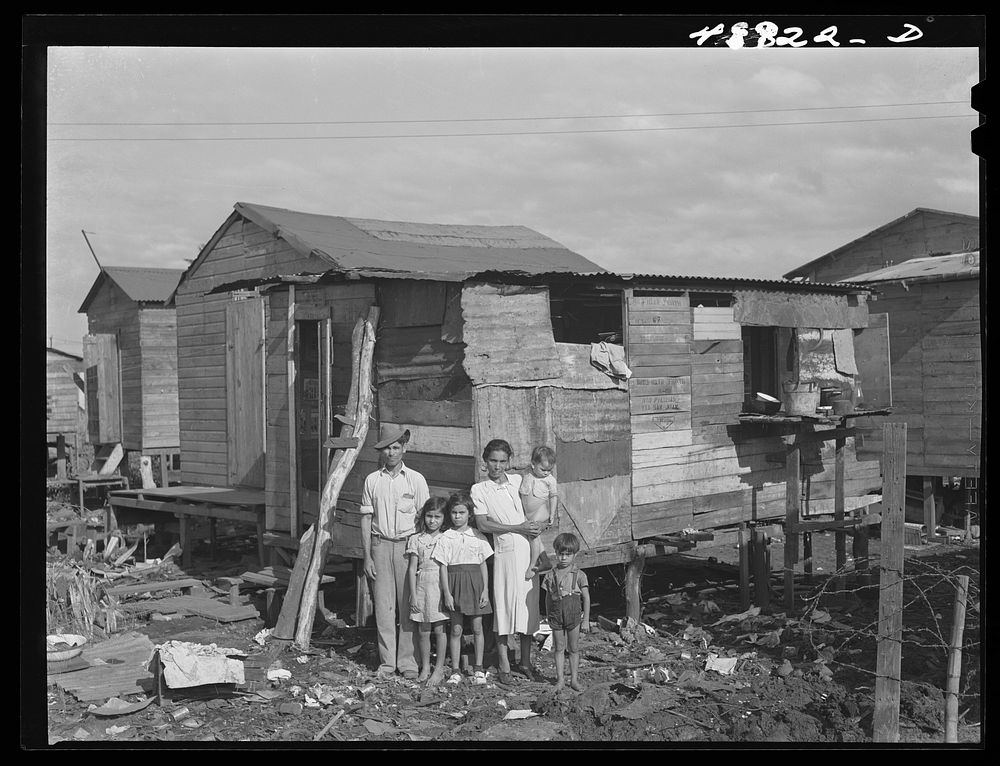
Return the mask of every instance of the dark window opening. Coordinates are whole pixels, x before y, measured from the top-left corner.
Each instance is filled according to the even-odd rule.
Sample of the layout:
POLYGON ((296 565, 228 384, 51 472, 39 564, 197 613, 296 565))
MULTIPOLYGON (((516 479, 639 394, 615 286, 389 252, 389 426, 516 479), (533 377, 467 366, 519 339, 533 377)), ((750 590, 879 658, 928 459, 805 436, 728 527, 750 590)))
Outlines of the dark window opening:
POLYGON ((619 344, 623 343, 623 304, 621 292, 597 289, 582 289, 573 286, 564 288, 552 286, 550 290, 550 310, 553 333, 556 342, 588 344, 604 341, 619 344))
POLYGON ((790 336, 788 330, 781 332, 782 328, 758 326, 742 326, 744 391, 745 397, 749 398, 758 392, 766 394, 777 399, 781 399, 781 382, 787 370, 786 354, 781 347, 787 344, 790 336), (784 337, 784 345, 780 338, 784 337))
POLYGON ((689 302, 691 307, 727 307, 733 305, 733 296, 728 293, 697 293, 693 292, 689 294, 689 302))

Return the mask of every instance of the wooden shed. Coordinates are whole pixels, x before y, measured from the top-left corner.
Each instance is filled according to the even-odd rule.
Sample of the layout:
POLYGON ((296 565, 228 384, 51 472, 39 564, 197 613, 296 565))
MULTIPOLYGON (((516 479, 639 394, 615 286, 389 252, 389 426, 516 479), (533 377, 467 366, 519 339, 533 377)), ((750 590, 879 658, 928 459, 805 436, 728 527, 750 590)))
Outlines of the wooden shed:
POLYGON ((786 273, 784 279, 805 279, 809 281, 832 282, 850 279, 860 274, 871 272, 915 258, 978 250, 980 245, 980 219, 974 216, 925 208, 916 208, 903 216, 887 223, 860 237, 786 273))
POLYGON ((124 450, 160 456, 162 465, 172 470, 179 468, 180 443, 178 405, 176 323, 175 309, 167 304, 183 273, 181 269, 133 267, 105 267, 96 279, 79 310, 88 316, 88 334, 84 341, 90 441, 96 445, 121 444, 124 450))
POLYGON ((46 347, 46 441, 50 449, 56 448, 61 436, 63 453, 60 458, 69 460, 69 465, 74 466, 74 473, 82 469, 77 463, 82 449, 87 442, 86 402, 83 358, 52 347, 46 347))
MULTIPOLYGON (((300 532, 315 518, 329 454, 323 446, 346 402, 351 329, 372 303, 382 310, 375 353, 377 423, 405 424, 414 434, 405 460, 427 477, 432 492, 444 494, 482 479, 480 453, 489 438, 504 437, 514 446, 514 468, 526 467, 532 446, 545 443, 556 448, 561 504, 556 529, 576 532, 584 544, 584 567, 631 560, 637 542, 687 530, 787 518, 787 439, 802 436, 801 469, 804 514, 835 512, 835 454, 840 454, 843 513, 879 500, 879 462, 857 460, 852 428, 826 417, 742 416, 748 392, 779 393, 783 377, 853 389, 866 374, 868 358, 885 368, 885 334, 868 328, 867 289, 856 285, 684 277, 614 275, 538 233, 522 227, 449 226, 330 217, 240 203, 195 261, 176 290, 184 483, 259 489, 264 498, 267 544, 294 550, 300 532), (600 340, 620 349, 634 374, 628 382, 601 371, 590 360, 600 340), (854 359, 856 335, 873 351, 854 359)), ((364 475, 376 467, 377 453, 366 447, 342 491, 332 552, 353 558, 360 555, 357 508, 364 475)))
MULTIPOLYGON (((878 300, 871 306, 871 321, 889 325, 891 362, 891 420, 907 423, 907 473, 926 505, 925 524, 933 524, 940 515, 942 502, 976 505, 980 465, 983 407, 979 251, 931 257, 914 258, 894 266, 851 277, 853 282, 868 284, 879 291, 878 300), (960 476, 967 492, 960 496, 946 490, 960 476)), ((877 434, 865 435, 863 450, 880 450, 877 434)), ((952 514, 965 514, 966 508, 948 507, 952 514)))

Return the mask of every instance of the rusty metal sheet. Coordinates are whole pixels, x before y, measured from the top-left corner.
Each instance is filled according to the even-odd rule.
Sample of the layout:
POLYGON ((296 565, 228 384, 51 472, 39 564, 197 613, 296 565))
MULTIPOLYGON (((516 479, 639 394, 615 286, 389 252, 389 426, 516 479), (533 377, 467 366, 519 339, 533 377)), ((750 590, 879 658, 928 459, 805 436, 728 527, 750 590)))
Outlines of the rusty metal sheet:
POLYGON ((556 444, 553 423, 552 389, 547 387, 539 388, 512 388, 501 386, 478 386, 473 389, 473 413, 475 421, 475 454, 478 461, 486 442, 496 438, 506 439, 512 446, 511 470, 524 469, 530 465, 530 455, 535 446, 556 444))
POLYGON ((613 476, 624 476, 629 475, 631 440, 626 438, 622 439, 598 442, 557 440, 556 447, 557 463, 556 474, 559 481, 569 481, 601 479, 613 476))
POLYGON ((628 476, 614 476, 606 478, 589 481, 559 482, 560 513, 566 512, 583 537, 583 547, 593 547, 601 540, 609 526, 614 522, 619 513, 630 506, 630 483, 628 476))
POLYGON ((596 391, 553 388, 552 397, 555 435, 563 441, 576 441, 599 442, 630 437, 630 414, 628 392, 616 390, 604 390, 596 391))
POLYGON ((562 369, 551 327, 548 290, 545 286, 495 285, 478 283, 463 287, 461 305, 464 322, 463 333, 465 345, 464 368, 475 384, 535 381, 560 377, 562 369))
POLYGON ((735 293, 734 314, 735 320, 742 325, 835 329, 868 327, 868 303, 861 297, 856 300, 857 305, 850 305, 851 296, 810 294, 792 294, 775 291, 739 291, 735 293))
POLYGON ((556 342, 555 346, 560 370, 558 377, 534 380, 506 381, 502 384, 511 387, 531 387, 541 385, 570 390, 592 391, 615 390, 626 392, 628 385, 627 381, 613 378, 593 366, 590 361, 590 346, 586 345, 556 342))

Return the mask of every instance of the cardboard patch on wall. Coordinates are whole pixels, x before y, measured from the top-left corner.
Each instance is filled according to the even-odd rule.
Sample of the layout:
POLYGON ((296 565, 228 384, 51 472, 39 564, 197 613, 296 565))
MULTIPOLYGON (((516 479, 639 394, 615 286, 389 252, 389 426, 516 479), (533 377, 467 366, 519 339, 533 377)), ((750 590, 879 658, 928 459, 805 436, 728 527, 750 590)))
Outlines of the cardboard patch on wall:
POLYGON ((613 476, 623 476, 629 473, 631 443, 629 439, 622 439, 598 442, 578 441, 564 441, 557 439, 555 447, 557 458, 556 474, 560 481, 572 481, 601 479, 613 476))

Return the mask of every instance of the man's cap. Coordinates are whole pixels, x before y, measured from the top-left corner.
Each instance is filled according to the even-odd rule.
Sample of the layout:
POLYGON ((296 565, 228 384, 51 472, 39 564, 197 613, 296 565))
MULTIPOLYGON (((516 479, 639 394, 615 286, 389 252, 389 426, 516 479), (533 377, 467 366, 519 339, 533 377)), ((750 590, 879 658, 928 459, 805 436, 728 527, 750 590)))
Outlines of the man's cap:
POLYGON ((382 425, 380 428, 379 440, 374 444, 374 449, 379 450, 389 446, 396 442, 403 444, 407 443, 410 437, 410 431, 395 425, 382 425))

